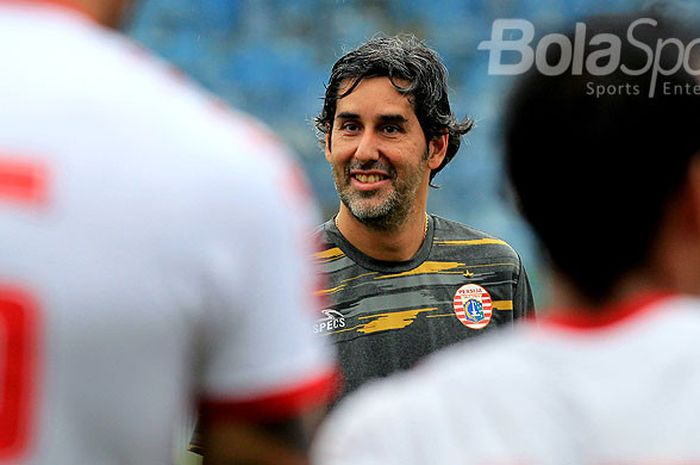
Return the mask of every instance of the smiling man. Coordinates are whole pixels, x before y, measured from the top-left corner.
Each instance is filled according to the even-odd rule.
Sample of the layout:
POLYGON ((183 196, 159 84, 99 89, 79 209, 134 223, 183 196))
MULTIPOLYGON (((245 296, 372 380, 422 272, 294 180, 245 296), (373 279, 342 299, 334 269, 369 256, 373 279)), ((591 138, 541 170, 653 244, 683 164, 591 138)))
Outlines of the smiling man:
POLYGON ((437 54, 412 36, 375 38, 343 56, 332 69, 321 114, 316 119, 341 202, 338 214, 320 228, 323 250, 316 255, 326 272, 328 285, 322 292, 329 304, 314 328, 317 333, 332 336, 338 347, 347 394, 368 380, 411 367, 424 356, 446 345, 512 324, 514 320, 534 314, 532 297, 526 273, 518 255, 507 243, 470 227, 426 213, 428 190, 435 175, 446 166, 459 150, 461 137, 473 127, 473 120, 457 121, 450 109, 446 70, 437 54))

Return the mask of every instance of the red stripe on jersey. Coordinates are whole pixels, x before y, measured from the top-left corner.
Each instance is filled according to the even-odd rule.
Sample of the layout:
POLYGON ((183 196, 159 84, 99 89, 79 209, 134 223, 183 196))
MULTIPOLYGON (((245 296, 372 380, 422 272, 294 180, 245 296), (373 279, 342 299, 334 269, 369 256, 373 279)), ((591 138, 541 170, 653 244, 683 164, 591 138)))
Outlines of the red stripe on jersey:
POLYGON ((614 303, 597 309, 570 309, 561 308, 550 310, 549 315, 537 320, 538 325, 556 327, 564 329, 588 331, 612 326, 626 320, 643 314, 659 302, 674 296, 671 292, 645 292, 621 302, 614 303))
POLYGON ((0 156, 0 201, 6 200, 25 203, 36 204, 42 204, 46 202, 47 198, 47 188, 48 170, 44 164, 35 160, 4 157, 0 156))
POLYGON ((252 421, 279 420, 293 417, 303 412, 327 403, 339 393, 341 383, 339 371, 334 369, 333 371, 276 392, 263 394, 259 397, 243 400, 205 399, 200 402, 200 414, 203 421, 208 422, 232 419, 242 419, 252 421))

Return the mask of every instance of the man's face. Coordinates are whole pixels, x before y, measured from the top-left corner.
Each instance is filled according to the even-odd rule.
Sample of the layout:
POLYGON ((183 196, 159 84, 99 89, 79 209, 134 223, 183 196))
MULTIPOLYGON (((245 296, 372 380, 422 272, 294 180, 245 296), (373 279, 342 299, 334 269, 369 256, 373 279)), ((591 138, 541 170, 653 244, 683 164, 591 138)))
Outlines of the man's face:
MULTIPOLYGON (((408 98, 400 94, 386 77, 364 79, 350 94, 338 100, 332 130, 326 140, 326 157, 332 166, 336 188, 342 202, 359 221, 377 229, 395 229, 401 225, 419 198, 424 199, 427 193, 430 170, 428 156, 430 152, 421 127, 408 98)), ((344 92, 350 83, 346 82, 340 86, 339 95, 344 92)))

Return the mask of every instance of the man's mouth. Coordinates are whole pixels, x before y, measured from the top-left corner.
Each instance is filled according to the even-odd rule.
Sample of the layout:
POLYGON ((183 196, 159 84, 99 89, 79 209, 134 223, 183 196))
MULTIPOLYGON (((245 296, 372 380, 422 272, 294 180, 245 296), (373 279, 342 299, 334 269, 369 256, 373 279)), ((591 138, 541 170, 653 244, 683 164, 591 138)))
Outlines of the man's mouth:
POLYGON ((350 171, 351 185, 358 190, 371 191, 381 188, 383 185, 391 182, 391 177, 386 173, 378 171, 366 172, 368 171, 350 171))
POLYGON ((363 183, 374 183, 388 178, 387 176, 376 174, 358 174, 354 175, 355 179, 363 183))

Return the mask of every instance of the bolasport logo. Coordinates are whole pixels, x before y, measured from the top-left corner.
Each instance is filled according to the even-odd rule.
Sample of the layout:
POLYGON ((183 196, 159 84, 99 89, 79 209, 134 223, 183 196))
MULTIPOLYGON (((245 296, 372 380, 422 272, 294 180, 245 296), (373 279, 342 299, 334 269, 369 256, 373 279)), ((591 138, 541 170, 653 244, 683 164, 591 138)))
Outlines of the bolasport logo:
MULTIPOLYGON (((682 67, 689 75, 700 76, 700 63, 695 63, 693 57, 700 52, 700 41, 700 37, 686 43, 676 38, 659 39, 652 46, 639 40, 638 35, 641 28, 657 26, 658 22, 652 18, 639 18, 630 23, 624 38, 610 33, 599 33, 588 37, 586 23, 576 23, 573 43, 565 34, 555 33, 546 34, 534 45, 535 29, 533 23, 524 19, 498 19, 493 22, 490 40, 480 42, 477 49, 489 52, 488 74, 493 75, 517 75, 527 72, 534 65, 541 74, 555 76, 567 73, 582 75, 584 70, 591 76, 605 76, 619 70, 629 76, 639 76, 650 72, 650 82, 647 94, 651 99, 655 95, 657 79, 661 75, 667 76, 678 72, 682 67), (623 40, 642 51, 648 58, 642 67, 631 68, 620 61, 623 40), (547 61, 549 47, 559 47, 559 59, 555 64, 547 61), (676 62, 671 66, 663 67, 661 61, 662 53, 673 53, 676 62), (596 48, 586 54, 586 45, 596 48)), ((588 81, 586 85, 586 94, 596 96, 621 94, 628 95, 640 95, 644 90, 637 84, 603 85, 588 81)), ((700 95, 700 84, 681 86, 664 82, 660 90, 666 95, 687 94, 700 95)))

